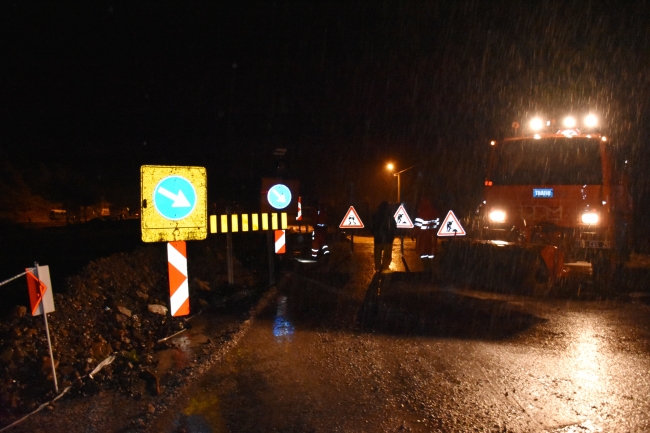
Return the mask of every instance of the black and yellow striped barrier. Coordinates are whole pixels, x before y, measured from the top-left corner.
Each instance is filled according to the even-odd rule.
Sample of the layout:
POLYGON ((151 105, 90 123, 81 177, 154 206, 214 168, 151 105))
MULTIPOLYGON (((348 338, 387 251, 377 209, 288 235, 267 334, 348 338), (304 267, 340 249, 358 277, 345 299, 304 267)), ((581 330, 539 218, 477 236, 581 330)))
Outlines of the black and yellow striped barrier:
POLYGON ((227 233, 274 230, 282 230, 287 228, 287 213, 254 213, 250 214, 210 215, 210 233, 227 233))

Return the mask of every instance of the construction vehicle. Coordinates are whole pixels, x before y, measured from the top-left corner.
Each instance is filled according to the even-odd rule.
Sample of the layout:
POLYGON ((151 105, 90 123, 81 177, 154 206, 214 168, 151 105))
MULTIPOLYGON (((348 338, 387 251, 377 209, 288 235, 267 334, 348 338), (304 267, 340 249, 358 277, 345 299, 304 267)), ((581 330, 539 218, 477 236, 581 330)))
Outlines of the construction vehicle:
POLYGON ((499 141, 490 141, 491 152, 483 188, 482 199, 471 222, 473 241, 494 247, 488 254, 502 254, 500 250, 512 253, 519 258, 521 268, 532 277, 537 287, 550 288, 573 271, 587 269, 596 281, 609 281, 616 269, 629 257, 631 241, 632 201, 628 191, 626 169, 627 163, 607 137, 598 131, 598 123, 595 115, 587 115, 580 126, 574 117, 566 117, 561 126, 554 120, 533 119, 521 134, 517 135, 519 124, 514 122, 515 136, 499 141))

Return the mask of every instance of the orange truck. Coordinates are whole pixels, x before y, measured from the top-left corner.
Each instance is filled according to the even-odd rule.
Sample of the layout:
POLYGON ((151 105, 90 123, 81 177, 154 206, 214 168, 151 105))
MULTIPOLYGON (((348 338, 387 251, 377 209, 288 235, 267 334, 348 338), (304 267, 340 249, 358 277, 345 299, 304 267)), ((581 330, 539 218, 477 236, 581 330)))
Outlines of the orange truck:
MULTIPOLYGON (((535 252, 542 266, 535 270, 537 283, 552 285, 573 269, 590 267, 592 275, 597 278, 607 278, 629 256, 631 241, 632 201, 628 191, 626 171, 627 161, 619 155, 609 138, 597 131, 597 119, 589 114, 580 125, 573 117, 566 118, 562 127, 554 120, 533 119, 523 134, 490 143, 491 152, 483 189, 482 199, 472 223, 473 232, 477 240, 505 248, 521 248, 535 252)), ((519 126, 515 122, 515 133, 519 126)))

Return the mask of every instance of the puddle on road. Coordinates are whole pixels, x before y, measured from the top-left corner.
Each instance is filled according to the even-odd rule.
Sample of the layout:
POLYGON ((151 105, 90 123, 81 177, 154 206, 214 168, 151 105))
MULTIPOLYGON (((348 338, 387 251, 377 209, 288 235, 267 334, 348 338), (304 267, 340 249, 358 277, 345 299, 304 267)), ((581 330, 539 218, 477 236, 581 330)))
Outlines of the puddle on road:
POLYGON ((155 369, 156 374, 163 374, 171 370, 178 370, 187 367, 195 356, 195 349, 208 343, 210 340, 204 333, 206 325, 203 323, 186 330, 181 334, 167 341, 174 347, 157 352, 154 358, 158 363, 155 369))
POLYGON ((273 323, 273 334, 277 341, 284 341, 288 340, 290 341, 295 331, 294 327, 290 320, 289 320, 287 308, 287 296, 282 295, 277 298, 277 309, 275 318, 273 323))
MULTIPOLYGON (((191 385, 190 390, 185 392, 184 400, 177 408, 172 410, 157 421, 157 427, 164 426, 160 431, 173 432, 181 431, 206 433, 220 431, 228 431, 222 410, 223 405, 231 404, 222 402, 220 395, 224 392, 224 388, 229 386, 230 382, 223 379, 223 374, 207 375, 200 381, 191 385)), ((292 319, 292 309, 297 306, 285 295, 277 295, 257 317, 255 326, 263 330, 269 340, 279 343, 281 347, 292 342, 296 332, 292 319)), ((213 329, 206 329, 206 324, 201 324, 170 340, 174 347, 161 352, 160 362, 158 368, 161 374, 173 368, 181 368, 195 357, 195 352, 202 350, 202 345, 208 342, 207 334, 214 334, 213 329)), ((222 367, 232 362, 228 357, 222 362, 222 367)), ((208 326, 214 325, 210 322, 208 326)))
POLYGON ((215 431, 225 431, 224 423, 219 412, 219 397, 209 390, 203 390, 203 392, 197 393, 189 402, 173 422, 175 431, 185 431, 189 433, 209 433, 215 431), (215 430, 215 426, 221 428, 215 430))

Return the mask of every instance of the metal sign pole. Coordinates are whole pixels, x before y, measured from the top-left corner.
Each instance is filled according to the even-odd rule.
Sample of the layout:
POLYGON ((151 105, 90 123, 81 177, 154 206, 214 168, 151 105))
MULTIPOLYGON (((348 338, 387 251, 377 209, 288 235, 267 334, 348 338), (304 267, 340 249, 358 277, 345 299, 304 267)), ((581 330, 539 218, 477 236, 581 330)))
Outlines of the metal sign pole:
MULTIPOLYGON (((350 182, 350 202, 352 206, 354 203, 354 183, 352 182, 350 182)), ((350 236, 351 241, 350 246, 350 252, 353 253, 354 251, 354 236, 351 232, 351 238, 350 236)))
POLYGON ((272 230, 267 231, 268 247, 269 274, 270 284, 271 285, 275 284, 274 271, 274 257, 275 249, 274 236, 272 230))
MULTIPOLYGON (((232 233, 232 226, 227 232, 227 255, 228 277, 228 281, 230 286, 234 285, 233 256, 232 233)), ((228 221, 228 225, 232 223, 231 210, 229 206, 226 209, 228 221)))
POLYGON ((22 273, 17 275, 4 281, 0 282, 0 286, 4 285, 8 283, 25 275, 26 275, 26 272, 24 272, 22 273))
MULTIPOLYGON (((47 315, 44 304, 42 299, 40 307, 42 309, 45 325, 46 335, 50 357, 54 383, 55 391, 58 395, 59 390, 58 389, 58 384, 56 374, 55 365, 51 343, 48 323, 47 319, 47 315)), ((39 278, 38 271, 38 264, 39 263, 35 262, 35 275, 38 281, 39 278)))

